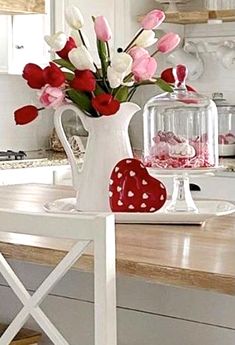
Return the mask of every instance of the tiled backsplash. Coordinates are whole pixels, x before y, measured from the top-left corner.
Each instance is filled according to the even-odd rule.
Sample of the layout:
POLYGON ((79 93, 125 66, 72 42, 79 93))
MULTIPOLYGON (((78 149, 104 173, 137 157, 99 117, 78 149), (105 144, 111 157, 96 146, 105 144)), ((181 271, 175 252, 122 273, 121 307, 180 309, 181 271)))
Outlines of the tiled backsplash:
POLYGON ((0 150, 12 149, 17 150, 37 150, 48 146, 48 137, 53 127, 52 122, 52 115, 51 111, 44 111, 40 112, 39 118, 32 123, 24 126, 17 126, 15 125, 13 113, 15 109, 27 104, 34 104, 35 100, 35 90, 30 90, 26 83, 21 76, 6 75, 2 74, 0 77, 0 88, 1 92, 0 113, 1 122, 0 131, 0 150))

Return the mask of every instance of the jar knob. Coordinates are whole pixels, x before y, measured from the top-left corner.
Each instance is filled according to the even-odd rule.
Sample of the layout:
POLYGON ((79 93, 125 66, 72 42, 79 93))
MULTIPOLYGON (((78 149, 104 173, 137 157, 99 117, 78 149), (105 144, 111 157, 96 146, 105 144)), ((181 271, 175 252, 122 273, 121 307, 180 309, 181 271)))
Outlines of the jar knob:
POLYGON ((186 66, 184 65, 178 65, 174 68, 173 69, 173 74, 175 81, 175 88, 178 89, 186 89, 186 85, 185 84, 188 74, 188 70, 186 66))

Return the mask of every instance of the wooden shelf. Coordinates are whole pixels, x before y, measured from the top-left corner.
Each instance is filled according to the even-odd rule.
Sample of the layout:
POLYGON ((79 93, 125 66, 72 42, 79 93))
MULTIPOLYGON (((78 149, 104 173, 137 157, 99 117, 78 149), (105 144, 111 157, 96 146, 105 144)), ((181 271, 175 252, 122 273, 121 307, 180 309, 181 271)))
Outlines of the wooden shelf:
POLYGON ((30 14, 37 13, 44 14, 45 12, 45 0, 36 0, 38 1, 32 0, 0 0, 0 14, 30 14))
MULTIPOLYGON (((203 10, 205 11, 184 11, 172 13, 167 13, 165 22, 167 23, 184 24, 193 24, 206 23, 210 20, 221 20, 224 22, 231 22, 235 21, 235 10, 225 10, 209 11, 203 10)), ((139 22, 143 17, 144 16, 140 16, 139 15, 138 20, 139 22)))

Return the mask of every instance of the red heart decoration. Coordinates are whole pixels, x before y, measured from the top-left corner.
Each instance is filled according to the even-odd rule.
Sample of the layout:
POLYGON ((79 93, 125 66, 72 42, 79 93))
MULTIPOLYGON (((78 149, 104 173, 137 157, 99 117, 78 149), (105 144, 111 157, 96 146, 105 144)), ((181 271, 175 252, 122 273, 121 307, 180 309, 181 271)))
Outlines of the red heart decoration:
POLYGON ((129 158, 122 160, 114 167, 111 175, 109 187, 110 205, 112 212, 154 212, 160 209, 165 203, 167 194, 165 186, 158 180, 149 175, 147 170, 139 160, 129 158))

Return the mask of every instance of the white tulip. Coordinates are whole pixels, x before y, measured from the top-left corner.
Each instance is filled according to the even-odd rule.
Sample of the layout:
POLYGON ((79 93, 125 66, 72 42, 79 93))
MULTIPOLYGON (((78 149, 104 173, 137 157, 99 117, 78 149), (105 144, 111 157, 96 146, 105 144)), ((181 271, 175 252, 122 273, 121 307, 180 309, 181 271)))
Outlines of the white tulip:
MULTIPOLYGON (((70 34, 70 35, 74 40, 78 48, 79 47, 83 45, 82 39, 81 41, 81 37, 78 31, 76 30, 72 30, 70 34)), ((86 48, 89 49, 90 49, 90 44, 88 38, 84 32, 82 34, 85 44, 86 48)))
POLYGON ((126 75, 130 73, 133 60, 131 56, 128 54, 124 52, 120 53, 116 53, 113 57, 111 63, 112 68, 117 72, 119 73, 123 73, 126 75))
POLYGON ((50 36, 48 35, 44 36, 44 39, 49 46, 50 46, 53 51, 58 51, 62 50, 65 46, 67 41, 67 37, 65 33, 61 32, 58 32, 50 36))
POLYGON ((87 50, 85 46, 80 46, 82 47, 75 48, 70 51, 68 55, 70 62, 79 70, 91 70, 92 72, 96 72, 96 71, 92 57, 88 50, 87 50))
POLYGON ((153 30, 143 30, 143 32, 137 38, 134 43, 135 45, 136 46, 144 48, 148 47, 152 45, 157 42, 157 37, 156 39, 155 34, 153 30))
POLYGON ((112 88, 116 88, 122 85, 125 75, 124 73, 120 73, 116 71, 113 67, 109 66, 107 69, 107 76, 109 83, 110 87, 112 88))
POLYGON ((82 28, 84 24, 84 19, 80 11, 76 6, 72 5, 68 7, 67 7, 65 11, 65 18, 67 22, 70 27, 76 30, 78 30, 82 28))

